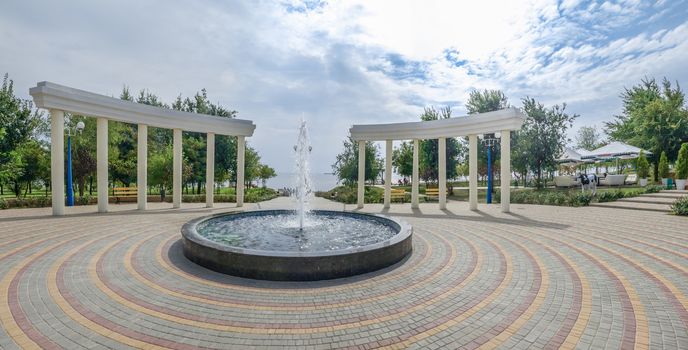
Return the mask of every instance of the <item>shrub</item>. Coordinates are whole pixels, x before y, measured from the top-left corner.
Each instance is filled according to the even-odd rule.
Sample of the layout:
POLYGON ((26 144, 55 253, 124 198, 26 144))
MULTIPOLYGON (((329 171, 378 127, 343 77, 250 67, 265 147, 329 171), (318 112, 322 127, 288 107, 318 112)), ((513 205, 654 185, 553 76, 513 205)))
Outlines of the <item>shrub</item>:
POLYGON ((671 206, 671 212, 676 215, 687 216, 688 216, 688 196, 677 199, 671 206))
POLYGON ((688 143, 683 143, 679 151, 677 160, 676 165, 676 179, 688 179, 688 143))
POLYGON ((0 209, 8 209, 9 207, 8 203, 7 202, 4 198, 0 198, 0 209))
POLYGON ((638 157, 637 162, 637 170, 638 178, 643 179, 648 177, 649 175, 649 163, 643 151, 641 150, 638 157))
POLYGON ((659 165, 658 164, 659 169, 658 170, 660 179, 661 178, 668 178, 669 174, 669 166, 667 157, 665 152, 663 151, 660 156, 659 165))
POLYGON ((569 204, 574 207, 587 206, 589 205, 593 198, 593 197, 592 193, 588 192, 582 193, 583 192, 579 192, 575 191, 577 192, 572 196, 571 196, 569 204))
POLYGON ((649 186, 645 188, 645 193, 655 193, 659 192, 665 188, 662 186, 656 185, 652 185, 654 186, 649 186))
MULTIPOLYGON (((619 190, 610 190, 608 191, 600 192, 597 198, 598 203, 599 202, 610 202, 615 201, 621 198, 624 198, 625 196, 623 192, 619 190)), ((632 197, 632 195, 628 195, 628 197, 632 197)))
MULTIPOLYGON (((339 186, 328 191, 315 193, 316 196, 330 199, 339 202, 347 204, 353 204, 357 203, 357 187, 353 186, 339 186)), ((376 187, 368 186, 365 187, 364 198, 366 203, 382 203, 384 199, 384 189, 376 187)))

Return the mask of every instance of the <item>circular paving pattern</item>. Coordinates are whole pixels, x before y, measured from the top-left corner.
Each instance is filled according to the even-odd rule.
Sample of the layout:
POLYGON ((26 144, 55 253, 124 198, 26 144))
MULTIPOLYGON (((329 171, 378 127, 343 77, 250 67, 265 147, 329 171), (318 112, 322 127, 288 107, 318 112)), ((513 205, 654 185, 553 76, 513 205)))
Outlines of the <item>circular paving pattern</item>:
MULTIPOLYGON (((85 214, 94 207, 82 207, 61 218, 46 217, 44 209, 0 211, 0 348, 247 348, 251 347, 338 348, 571 348, 575 346, 597 348, 688 348, 688 219, 657 213, 601 208, 567 208, 513 205, 513 214, 501 214, 498 207, 486 207, 470 213, 464 203, 449 203, 448 211, 438 211, 435 205, 421 206, 420 212, 412 212, 407 204, 394 206, 388 213, 379 206, 368 206, 365 210, 399 217, 414 226, 414 251, 407 259, 387 269, 355 277, 320 282, 271 282, 237 278, 210 271, 188 261, 182 254, 180 226, 194 218, 232 209, 228 207, 206 210, 190 204, 183 210, 155 209, 145 213, 130 210, 133 206, 114 206, 108 215, 85 214)), ((262 204, 263 208, 284 205, 279 200, 262 204)))

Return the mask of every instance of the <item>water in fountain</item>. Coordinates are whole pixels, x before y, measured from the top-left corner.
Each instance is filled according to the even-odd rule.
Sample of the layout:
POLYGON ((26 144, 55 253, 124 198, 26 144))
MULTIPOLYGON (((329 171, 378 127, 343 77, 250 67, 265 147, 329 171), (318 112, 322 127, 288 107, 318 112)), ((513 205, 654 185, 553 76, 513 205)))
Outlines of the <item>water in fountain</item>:
POLYGON ((297 143, 294 148, 295 152, 296 164, 295 190, 293 196, 296 201, 296 212, 299 222, 299 229, 303 231, 305 218, 309 211, 308 203, 312 195, 309 162, 309 158, 311 147, 305 120, 301 119, 297 143))

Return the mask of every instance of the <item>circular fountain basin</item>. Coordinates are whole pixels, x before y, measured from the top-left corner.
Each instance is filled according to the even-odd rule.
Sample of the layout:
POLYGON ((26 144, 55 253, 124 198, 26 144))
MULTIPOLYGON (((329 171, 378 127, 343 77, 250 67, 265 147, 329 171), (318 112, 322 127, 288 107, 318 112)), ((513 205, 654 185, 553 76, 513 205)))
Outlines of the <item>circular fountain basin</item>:
POLYGON ((242 277, 257 279, 287 281, 303 281, 339 278, 375 271, 399 262, 412 251, 412 227, 404 222, 380 215, 315 210, 306 218, 303 231, 299 229, 298 219, 292 210, 265 210, 248 212, 221 214, 195 219, 182 226, 183 252, 188 259, 211 270, 242 277))

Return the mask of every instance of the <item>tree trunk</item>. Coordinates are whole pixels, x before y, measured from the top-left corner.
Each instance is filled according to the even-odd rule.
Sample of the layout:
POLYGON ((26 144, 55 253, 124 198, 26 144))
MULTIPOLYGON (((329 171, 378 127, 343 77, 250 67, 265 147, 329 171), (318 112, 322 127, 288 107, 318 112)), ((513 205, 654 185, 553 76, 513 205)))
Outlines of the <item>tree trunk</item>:
POLYGON ((24 192, 24 197, 26 197, 30 187, 30 182, 27 182, 27 184, 26 188, 24 192))
POLYGON ((197 193, 195 194, 200 195, 201 193, 201 183, 200 180, 197 184, 197 191, 196 191, 197 193))
POLYGON ((4 195, 4 187, 1 183, 0 186, 0 195, 4 195))
POLYGON ((20 190, 19 182, 17 181, 15 181, 14 184, 14 191, 15 197, 19 198, 21 193, 20 190))
POLYGON ((89 195, 92 195, 93 189, 93 176, 90 176, 89 179, 89 195))

